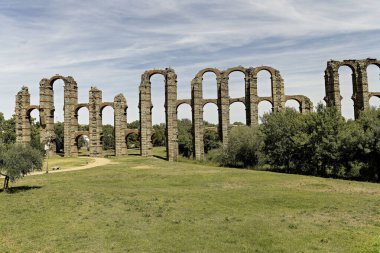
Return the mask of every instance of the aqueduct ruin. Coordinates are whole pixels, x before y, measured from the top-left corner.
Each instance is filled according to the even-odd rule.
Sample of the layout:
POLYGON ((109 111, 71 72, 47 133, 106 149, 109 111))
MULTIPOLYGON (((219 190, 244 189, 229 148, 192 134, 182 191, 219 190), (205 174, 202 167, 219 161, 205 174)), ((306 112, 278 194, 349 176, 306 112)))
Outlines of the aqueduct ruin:
MULTIPOLYGON (((273 112, 284 110, 287 100, 295 100, 300 104, 299 111, 305 113, 312 111, 313 105, 309 98, 303 95, 285 95, 284 86, 284 81, 278 70, 268 66, 245 68, 240 66, 222 70, 211 68, 206 68, 198 72, 191 83, 191 99, 177 99, 177 76, 174 70, 170 68, 145 71, 142 75, 139 90, 140 129, 127 129, 127 101, 123 95, 118 93, 113 102, 102 102, 102 91, 94 87, 89 90, 89 103, 78 103, 78 97, 77 84, 72 77, 65 77, 58 75, 40 81, 40 105, 30 105, 30 95, 27 87, 23 87, 16 96, 16 134, 17 142, 25 144, 31 142, 31 113, 34 109, 39 111, 41 128, 40 140, 43 144, 49 136, 54 141, 54 82, 60 79, 64 82, 64 153, 66 157, 78 156, 77 142, 80 136, 87 135, 90 140, 89 147, 91 156, 97 156, 102 154, 102 111, 106 106, 110 106, 114 109, 115 155, 118 156, 127 154, 126 138, 128 134, 138 132, 140 136, 140 155, 145 156, 152 156, 152 145, 151 138, 153 134, 152 118, 151 77, 155 75, 162 75, 165 79, 165 120, 166 150, 167 160, 172 161, 177 160, 178 154, 178 141, 177 109, 182 104, 187 104, 191 107, 192 115, 193 153, 195 160, 202 160, 204 156, 204 147, 203 138, 205 129, 203 118, 203 107, 210 102, 218 107, 218 133, 222 143, 226 144, 228 140, 230 109, 230 105, 236 102, 244 103, 246 110, 246 125, 258 125, 258 106, 260 102, 267 101, 271 103, 273 112), (233 98, 229 96, 229 75, 234 72, 243 72, 245 82, 244 86, 245 96, 233 98), (202 85, 203 77, 206 72, 215 73, 217 86, 217 99, 209 99, 203 98, 202 85), (267 71, 271 76, 271 96, 265 97, 258 96, 257 89, 257 76, 260 71, 267 71), (89 110, 89 131, 80 131, 78 123, 78 110, 85 107, 89 110)), ((325 73, 326 102, 328 106, 336 106, 339 110, 341 101, 338 70, 340 66, 346 65, 352 69, 354 110, 356 118, 360 111, 369 107, 369 100, 371 96, 380 96, 380 92, 368 92, 366 68, 369 64, 374 64, 380 67, 380 62, 375 59, 360 60, 328 61, 325 73)), ((56 153, 54 144, 51 153, 56 153)))

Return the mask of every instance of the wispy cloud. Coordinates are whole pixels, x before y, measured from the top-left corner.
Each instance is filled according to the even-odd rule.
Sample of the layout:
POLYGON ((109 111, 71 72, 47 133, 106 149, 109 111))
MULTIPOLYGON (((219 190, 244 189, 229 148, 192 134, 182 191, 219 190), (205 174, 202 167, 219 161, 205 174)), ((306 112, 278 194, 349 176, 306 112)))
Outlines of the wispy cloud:
MULTIPOLYGON (((284 78, 287 92, 305 94, 315 102, 322 100, 324 95, 323 70, 328 59, 379 57, 380 51, 379 1, 372 0, 356 1, 316 1, 274 0, 262 1, 248 0, 228 1, 224 0, 204 1, 176 1, 172 0, 136 1, 99 1, 46 1, 38 0, 28 3, 24 1, 5 0, 0 3, 0 86, 3 91, 0 95, 3 106, 1 110, 9 117, 14 103, 14 96, 22 85, 29 85, 34 101, 38 102, 38 83, 41 78, 56 74, 71 75, 78 81, 81 102, 87 100, 89 87, 95 85, 104 91, 103 98, 109 100, 118 93, 124 93, 130 106, 129 115, 131 119, 138 119, 137 98, 140 75, 147 69, 173 67, 178 75, 179 97, 190 97, 190 80, 202 68, 210 66, 222 69, 237 65, 249 66, 270 65, 280 70, 284 78)), ((158 84, 153 87, 155 93, 163 86, 158 84)), ((162 99, 155 102, 163 105, 162 99)), ((234 87, 242 84, 230 83, 234 87)))

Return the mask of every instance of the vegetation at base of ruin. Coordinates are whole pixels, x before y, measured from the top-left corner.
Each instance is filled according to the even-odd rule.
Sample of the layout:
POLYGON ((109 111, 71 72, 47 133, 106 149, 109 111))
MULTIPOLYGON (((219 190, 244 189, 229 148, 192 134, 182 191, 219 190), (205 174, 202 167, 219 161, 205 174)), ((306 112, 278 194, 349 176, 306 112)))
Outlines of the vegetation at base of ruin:
POLYGON ((28 145, 11 144, 9 145, 0 145, 0 175, 4 177, 3 191, 8 192, 9 188, 9 182, 14 182, 18 179, 26 175, 35 170, 41 170, 43 162, 43 156, 40 150, 35 149, 28 145))
POLYGON ((0 194, 0 228, 0 252, 76 252, 80 251, 95 252, 285 252, 378 252, 380 248, 380 197, 380 185, 371 183, 337 180, 288 174, 217 167, 185 163, 172 163, 156 158, 144 158, 137 156, 112 158, 114 164, 82 171, 28 176, 14 184, 14 194, 0 194))
POLYGON ((300 114, 294 110, 289 108, 281 112, 263 115, 261 127, 235 127, 231 129, 228 146, 219 149, 219 154, 215 155, 216 160, 220 165, 239 167, 254 167, 258 169, 265 169, 282 172, 328 177, 362 180, 380 182, 380 109, 372 108, 362 112, 359 119, 355 121, 351 120, 346 121, 334 108, 328 108, 320 104, 315 112, 300 114))

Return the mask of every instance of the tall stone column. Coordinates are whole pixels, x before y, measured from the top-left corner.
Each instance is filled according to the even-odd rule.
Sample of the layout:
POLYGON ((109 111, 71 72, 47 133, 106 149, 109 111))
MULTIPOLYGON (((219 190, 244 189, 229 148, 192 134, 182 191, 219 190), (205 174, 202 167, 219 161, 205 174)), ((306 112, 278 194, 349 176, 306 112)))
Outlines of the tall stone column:
POLYGON ((204 145, 203 138, 204 134, 203 111, 202 85, 202 79, 199 77, 195 77, 191 82, 191 86, 192 94, 191 92, 192 99, 191 97, 192 115, 192 120, 193 128, 192 126, 193 136, 193 155, 195 160, 204 160, 204 145))
POLYGON ((285 107, 285 97, 284 86, 284 82, 278 70, 275 70, 274 76, 273 73, 271 78, 272 86, 272 91, 273 107, 273 111, 278 112, 278 111, 282 111, 285 107))
POLYGON ((366 67, 367 69, 367 65, 365 62, 361 61, 359 63, 358 61, 357 72, 357 80, 356 97, 355 114, 355 118, 356 120, 359 116, 360 112, 369 108, 369 102, 368 83, 368 79, 367 72, 366 67))
POLYGON ((166 134, 167 140, 166 144, 167 148, 167 157, 168 161, 176 161, 178 154, 178 139, 177 141, 178 136, 177 113, 176 103, 177 99, 177 76, 174 70, 170 69, 166 69, 165 88, 165 99, 166 121, 166 134))
POLYGON ((218 106, 219 124, 218 128, 219 136, 220 140, 222 141, 223 145, 227 145, 228 141, 228 137, 229 117, 229 106, 228 81, 229 77, 223 74, 222 72, 222 76, 217 78, 218 94, 218 106))
POLYGON ((327 63, 327 67, 325 73, 325 85, 326 95, 324 99, 327 105, 330 106, 334 106, 340 113, 341 111, 341 99, 339 83, 339 75, 338 71, 339 65, 334 61, 330 61, 327 63))
POLYGON ((102 120, 100 108, 102 101, 102 91, 95 87, 91 87, 89 94, 89 126, 90 152, 90 156, 95 156, 101 155, 103 150, 101 141, 102 133, 102 120))
POLYGON ((151 141, 152 129, 152 117, 151 112, 152 108, 151 97, 150 76, 146 71, 142 76, 141 83, 139 89, 139 99, 140 121, 140 154, 145 157, 152 155, 152 145, 151 141))
MULTIPOLYGON (((75 110, 78 103, 78 97, 77 84, 73 78, 69 76, 64 79, 64 85, 65 83, 64 90, 64 153, 65 157, 72 157, 72 147, 76 145, 75 132, 78 131, 78 125, 77 118, 75 114, 75 110)), ((76 146, 75 150, 77 150, 76 146)))
MULTIPOLYGON (((54 79, 53 81, 46 79, 42 79, 40 82, 40 115, 41 131, 40 133, 41 143, 46 143, 47 139, 54 136, 54 110, 55 112, 54 103, 54 96, 53 85, 54 79)), ((51 148, 50 153, 52 155, 56 153, 56 146, 54 140, 52 140, 51 148)))
POLYGON ((254 69, 251 68, 246 71, 248 71, 248 75, 245 79, 245 91, 246 113, 246 117, 247 121, 246 124, 249 125, 258 125, 258 106, 257 85, 257 75, 254 74, 254 69))
POLYGON ((16 120, 16 143, 25 144, 29 144, 31 140, 31 133, 30 116, 28 110, 30 106, 30 95, 27 87, 23 86, 21 90, 17 93, 16 98, 15 114, 16 120))
POLYGON ((115 150, 115 155, 117 156, 126 155, 127 153, 126 136, 127 124, 126 111, 127 107, 127 103, 125 98, 123 94, 118 94, 114 99, 114 113, 115 113, 114 117, 114 122, 115 150))

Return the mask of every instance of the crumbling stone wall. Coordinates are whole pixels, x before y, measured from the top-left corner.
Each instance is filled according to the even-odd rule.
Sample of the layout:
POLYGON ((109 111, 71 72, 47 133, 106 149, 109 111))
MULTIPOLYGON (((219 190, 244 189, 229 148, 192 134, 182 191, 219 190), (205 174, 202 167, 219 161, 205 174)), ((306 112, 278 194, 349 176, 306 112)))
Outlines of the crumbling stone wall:
POLYGON ((345 60, 341 61, 331 60, 327 62, 327 66, 325 72, 325 89, 326 95, 324 99, 328 106, 332 106, 336 107, 338 111, 341 111, 341 101, 343 98, 340 94, 339 69, 342 66, 348 66, 352 71, 352 77, 353 93, 351 98, 354 103, 354 111, 355 119, 357 119, 359 115, 360 111, 367 109, 369 106, 369 101, 372 96, 379 96, 379 93, 375 92, 369 92, 368 88, 367 67, 372 64, 376 65, 380 67, 380 61, 375 59, 367 58, 368 59, 356 60, 345 60))

